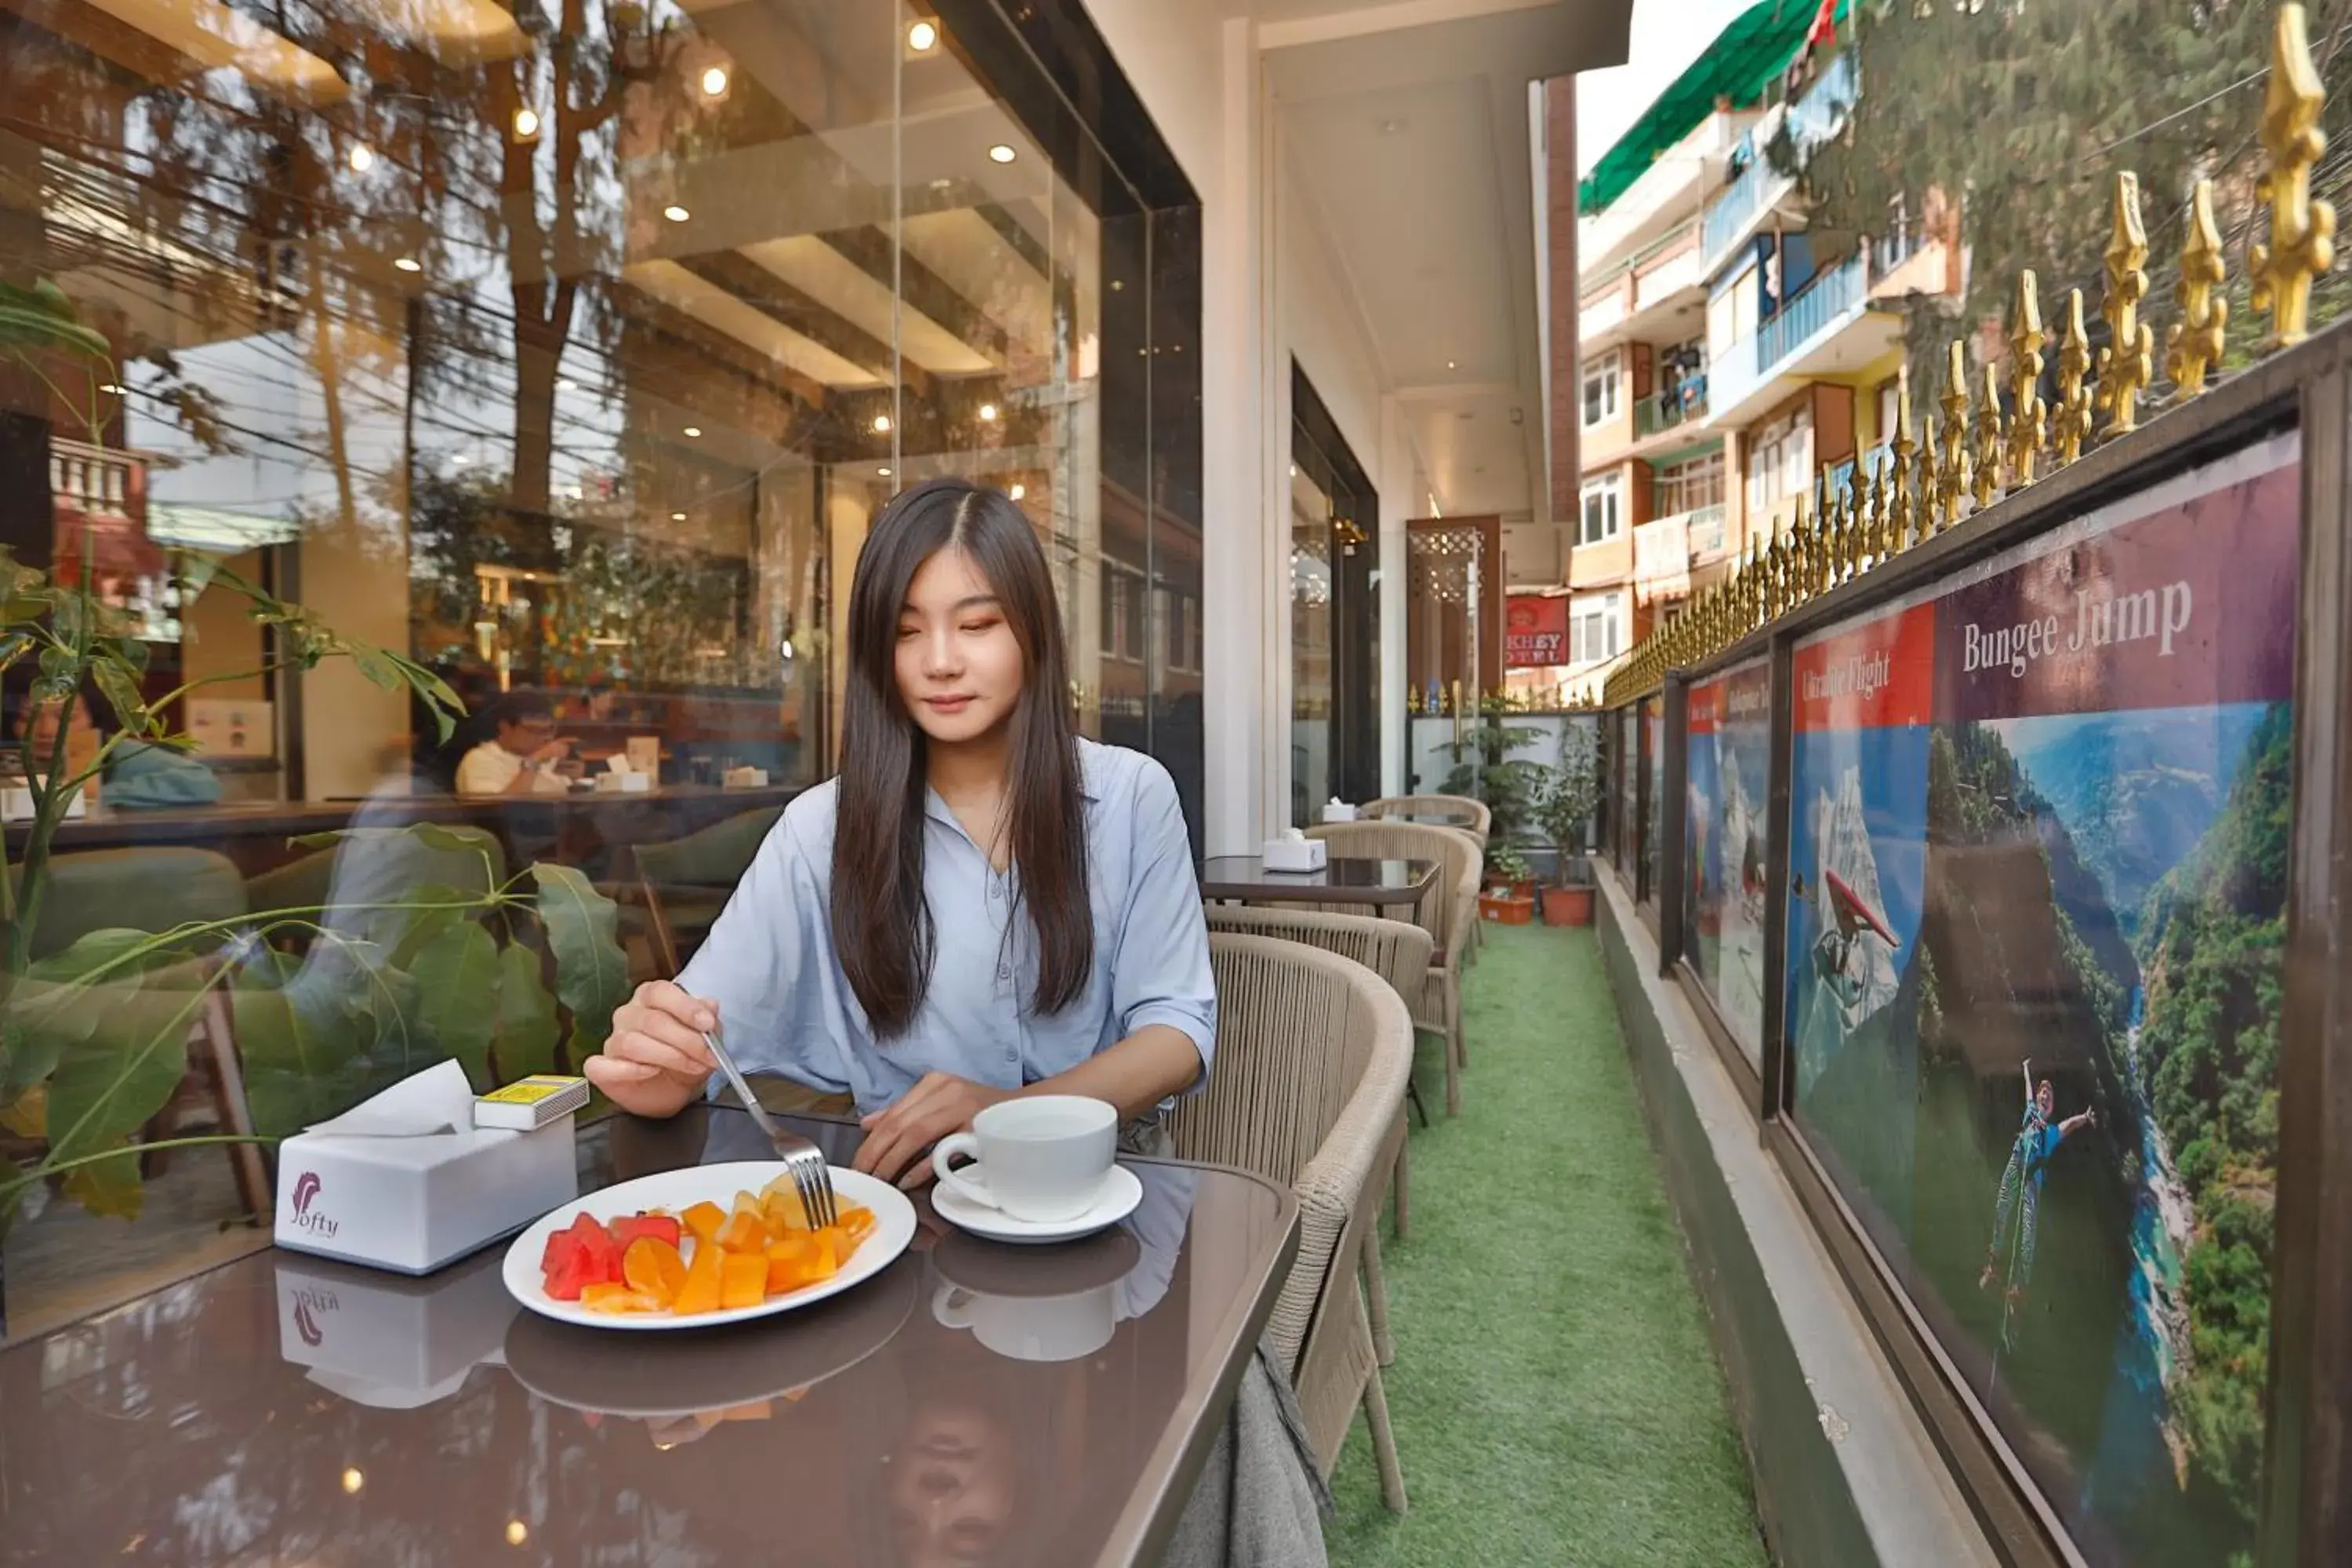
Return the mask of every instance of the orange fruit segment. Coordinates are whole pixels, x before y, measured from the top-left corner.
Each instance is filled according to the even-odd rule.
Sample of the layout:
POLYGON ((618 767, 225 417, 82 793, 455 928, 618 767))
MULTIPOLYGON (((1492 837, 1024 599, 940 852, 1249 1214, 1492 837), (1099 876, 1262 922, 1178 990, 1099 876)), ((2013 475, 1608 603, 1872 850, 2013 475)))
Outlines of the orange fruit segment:
POLYGON ((739 1209, 730 1215, 716 1235, 717 1245, 730 1253, 759 1254, 768 1242, 767 1231, 756 1210, 739 1209))
POLYGON ((698 1241, 682 1285, 672 1304, 672 1310, 682 1316, 716 1310, 719 1308, 723 1286, 722 1263, 728 1255, 712 1241, 698 1241))
POLYGON ((602 1282, 583 1287, 581 1298, 582 1305, 591 1310, 611 1312, 657 1311, 664 1304, 650 1295, 634 1290, 624 1283, 602 1282))
POLYGON ((769 1260, 758 1252, 744 1253, 728 1252, 721 1259, 722 1279, 720 1304, 725 1310, 759 1306, 766 1299, 769 1260))
POLYGON ((699 1240, 706 1240, 716 1234, 728 1218, 728 1213, 713 1203, 703 1201, 690 1205, 678 1216, 685 1226, 699 1240))
POLYGON ((772 1234, 780 1234, 788 1230, 809 1228, 796 1186, 790 1175, 780 1175, 768 1183, 762 1189, 760 1199, 766 1224, 772 1234))
POLYGON ((663 1308, 672 1305, 685 1284, 688 1269, 679 1250, 656 1237, 642 1237, 631 1243, 623 1257, 623 1275, 628 1289, 654 1298, 663 1308))

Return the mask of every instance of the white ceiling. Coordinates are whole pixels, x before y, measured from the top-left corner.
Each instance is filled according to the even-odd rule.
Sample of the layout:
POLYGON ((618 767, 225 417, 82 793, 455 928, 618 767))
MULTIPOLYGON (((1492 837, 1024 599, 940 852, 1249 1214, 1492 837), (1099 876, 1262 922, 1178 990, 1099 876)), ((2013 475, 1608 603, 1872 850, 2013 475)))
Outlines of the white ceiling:
POLYGON ((1543 414, 1528 83, 1624 60, 1631 0, 1229 0, 1259 18, 1282 139, 1296 179, 1369 329, 1384 390, 1400 399, 1418 458, 1444 514, 1540 515, 1549 503, 1541 476, 1543 414))

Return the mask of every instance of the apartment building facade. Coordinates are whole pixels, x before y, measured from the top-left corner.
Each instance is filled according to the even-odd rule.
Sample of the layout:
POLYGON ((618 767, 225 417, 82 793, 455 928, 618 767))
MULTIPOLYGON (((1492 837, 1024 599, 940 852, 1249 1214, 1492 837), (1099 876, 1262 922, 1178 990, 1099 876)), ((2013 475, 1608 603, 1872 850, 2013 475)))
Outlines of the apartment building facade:
POLYGON ((1902 298, 1921 294, 1957 296, 1962 280, 1958 215, 1936 194, 1890 207, 1880 231, 1831 251, 1811 235, 1801 174, 1812 153, 1843 131, 1862 89, 1839 10, 1832 27, 1775 16, 1769 3, 1738 18, 1600 162, 1583 184, 1575 396, 1580 466, 1570 555, 1571 679, 1600 671, 1733 566, 1748 548, 1785 530, 1819 477, 1840 484, 1854 466, 1883 461, 1901 394, 1902 298))

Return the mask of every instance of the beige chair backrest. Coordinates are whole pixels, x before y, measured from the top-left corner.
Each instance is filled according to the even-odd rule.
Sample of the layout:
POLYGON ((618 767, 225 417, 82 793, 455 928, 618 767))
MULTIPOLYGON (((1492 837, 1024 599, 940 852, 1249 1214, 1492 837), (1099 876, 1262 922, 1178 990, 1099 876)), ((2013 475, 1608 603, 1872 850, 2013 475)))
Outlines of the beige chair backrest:
POLYGON ((1432 934, 1414 923, 1357 914, 1336 914, 1248 906, 1211 906, 1206 912, 1210 931, 1271 937, 1298 942, 1344 956, 1381 974, 1410 1005, 1422 994, 1433 950, 1432 934))
POLYGON ((1483 847, 1491 835, 1492 809, 1473 796, 1435 794, 1424 794, 1377 798, 1360 808, 1363 816, 1375 819, 1421 814, 1457 813, 1469 815, 1474 820, 1463 830, 1471 832, 1483 847))
POLYGON ((1451 964, 1475 916, 1475 892, 1484 856, 1476 840, 1467 831, 1432 826, 1380 821, 1321 824, 1307 830, 1307 837, 1327 840, 1332 853, 1353 857, 1439 861, 1444 868, 1433 888, 1423 899, 1416 921, 1431 933, 1434 943, 1433 963, 1451 964))
POLYGON ((1397 1122, 1410 1073, 1412 1034, 1405 1005, 1386 979, 1349 958, 1272 937, 1212 931, 1210 941, 1219 1005, 1217 1049, 1209 1084, 1200 1094, 1180 1100, 1171 1121, 1176 1152, 1183 1159, 1236 1165, 1293 1188, 1301 1205, 1301 1241, 1292 1272, 1278 1299, 1266 1334, 1286 1374, 1293 1371, 1328 1279, 1353 1281, 1353 1258, 1338 1269, 1333 1256, 1349 1217, 1371 1184, 1385 1137, 1397 1122))

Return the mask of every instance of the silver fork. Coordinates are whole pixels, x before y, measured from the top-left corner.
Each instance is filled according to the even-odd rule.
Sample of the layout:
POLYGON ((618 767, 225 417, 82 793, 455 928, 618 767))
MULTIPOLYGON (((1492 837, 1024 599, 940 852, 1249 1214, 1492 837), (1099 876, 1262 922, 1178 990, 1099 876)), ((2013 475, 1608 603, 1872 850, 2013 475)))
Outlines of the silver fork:
POLYGON ((814 1142, 777 1126, 752 1092, 747 1081, 715 1031, 701 1031, 703 1039, 748 1113, 771 1142, 776 1154, 793 1179, 806 1217, 814 1226, 837 1224, 837 1208, 828 1162, 814 1142))

